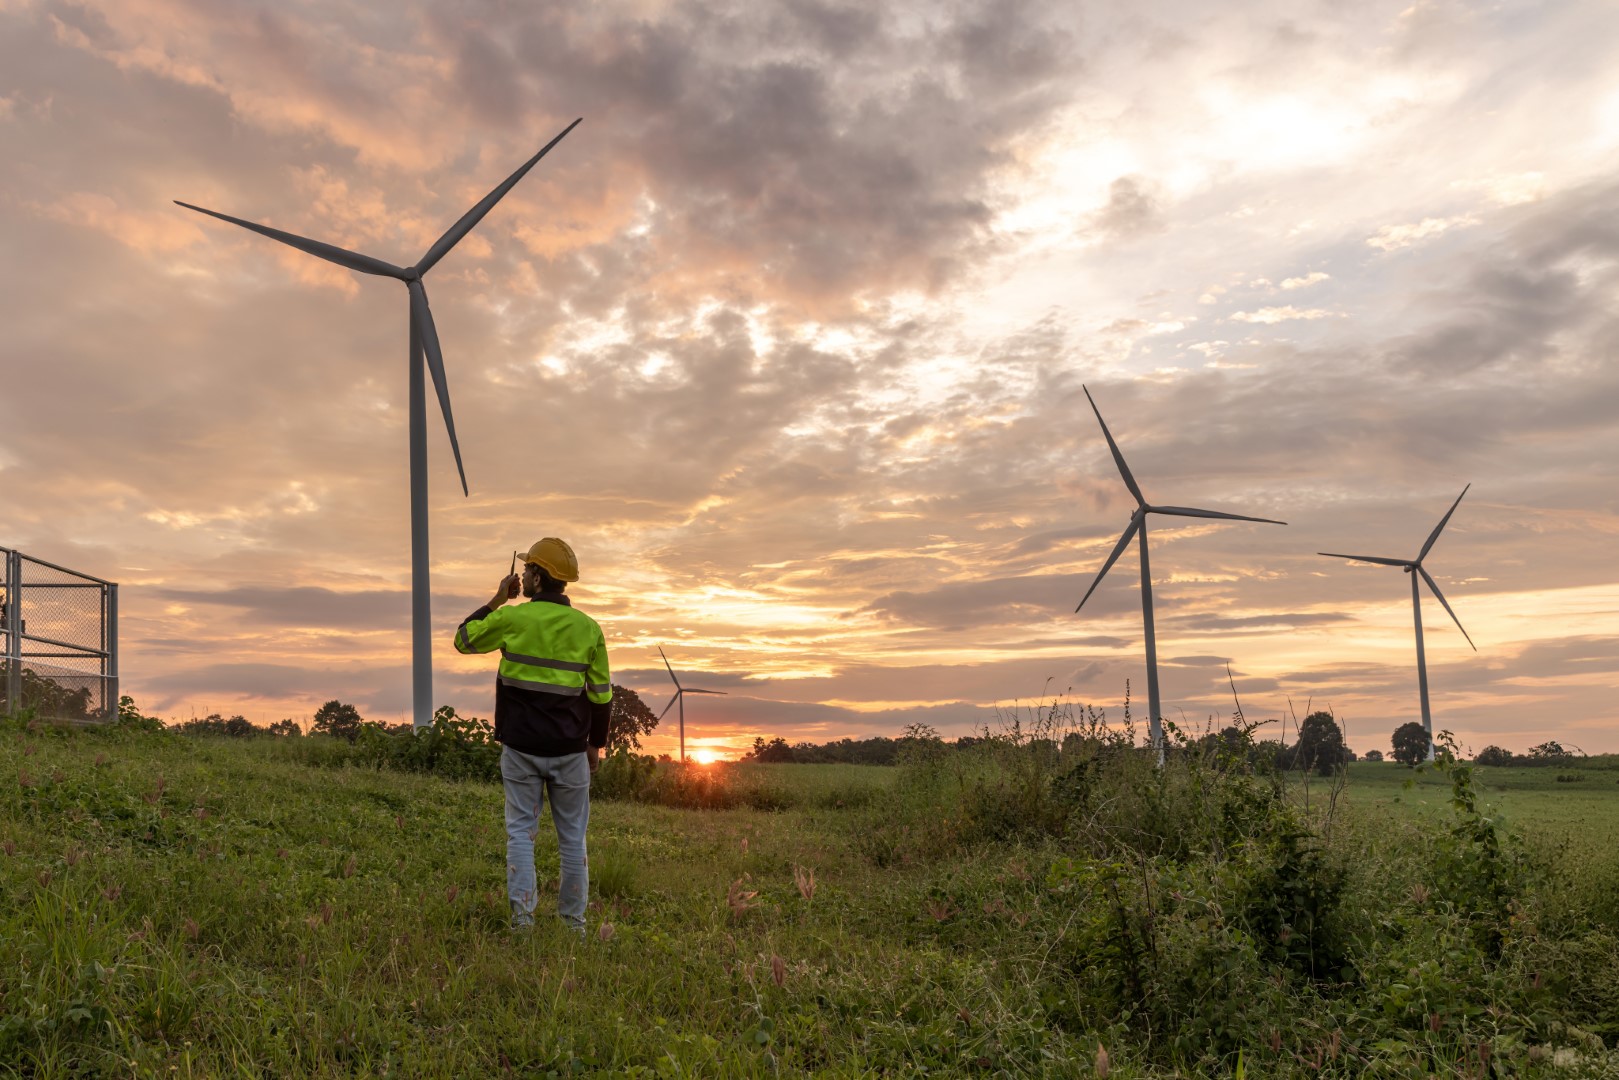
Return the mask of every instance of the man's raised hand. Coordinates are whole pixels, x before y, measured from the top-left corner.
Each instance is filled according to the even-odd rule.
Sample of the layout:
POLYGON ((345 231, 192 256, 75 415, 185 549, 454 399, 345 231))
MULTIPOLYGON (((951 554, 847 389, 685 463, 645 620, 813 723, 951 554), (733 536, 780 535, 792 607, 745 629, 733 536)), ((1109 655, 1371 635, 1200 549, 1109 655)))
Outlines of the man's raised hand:
POLYGON ((494 596, 487 605, 492 609, 498 609, 506 603, 512 592, 512 586, 520 581, 521 575, 514 573, 503 578, 500 583, 494 596))

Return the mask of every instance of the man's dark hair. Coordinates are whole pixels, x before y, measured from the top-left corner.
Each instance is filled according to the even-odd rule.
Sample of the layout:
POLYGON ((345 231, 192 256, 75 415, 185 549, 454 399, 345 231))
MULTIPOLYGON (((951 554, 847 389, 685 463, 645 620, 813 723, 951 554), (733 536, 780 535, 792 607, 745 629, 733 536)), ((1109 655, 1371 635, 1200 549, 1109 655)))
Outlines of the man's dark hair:
POLYGON ((540 592, 552 592, 559 593, 564 592, 567 583, 550 575, 545 569, 537 564, 533 564, 539 577, 540 587, 540 592))

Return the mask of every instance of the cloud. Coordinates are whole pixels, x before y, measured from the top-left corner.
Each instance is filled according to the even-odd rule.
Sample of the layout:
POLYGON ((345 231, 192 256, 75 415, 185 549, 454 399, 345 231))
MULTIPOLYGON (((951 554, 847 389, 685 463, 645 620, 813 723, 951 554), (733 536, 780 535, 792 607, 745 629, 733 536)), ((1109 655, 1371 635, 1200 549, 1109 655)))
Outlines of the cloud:
POLYGON ((1285 321, 1322 319, 1334 317, 1334 313, 1323 309, 1300 309, 1290 305, 1281 307, 1268 307, 1249 312, 1236 312, 1229 317, 1232 321, 1256 324, 1271 325, 1285 321))
POLYGON ((1426 218, 1419 222, 1407 224, 1386 225, 1378 229, 1377 233, 1366 240, 1367 245, 1385 252, 1400 250, 1439 236, 1456 228, 1477 225, 1478 219, 1472 216, 1458 216, 1446 218, 1426 218))
POLYGON ((155 599, 187 606, 203 605, 233 609, 235 618, 257 625, 352 628, 402 625, 409 611, 409 592, 391 588, 348 592, 310 586, 283 587, 237 587, 215 590, 162 587, 151 590, 155 599))
MULTIPOLYGON (((1612 598, 1618 376, 1612 367, 1619 244, 1595 111, 1619 14, 1578 2, 1528 26, 1423 4, 1409 17, 1293 15, 1285 28, 1253 4, 1221 8, 1188 37, 1157 15, 1026 2, 992 11, 942 2, 901 10, 803 0, 511 8, 491 0, 386 13, 367 3, 318 10, 138 0, 0 9, 7 156, 0 164, 5 390, 0 423, 8 543, 122 581, 128 688, 186 707, 200 695, 288 713, 336 695, 397 716, 408 706, 409 488, 403 291, 171 207, 177 197, 406 263, 574 116, 586 119, 430 276, 472 498, 461 497, 439 421, 429 418, 428 489, 436 640, 488 594, 516 545, 568 535, 587 566, 577 599, 606 625, 618 668, 656 684, 659 641, 736 693, 725 722, 873 731, 870 706, 951 710, 957 725, 1054 682, 1107 702, 1142 680, 1137 554, 1129 550, 1079 616, 1072 613, 1133 508, 1080 387, 1091 387, 1141 484, 1156 500, 1283 518, 1289 527, 1155 522, 1151 545, 1162 654, 1233 657, 1256 716, 1318 689, 1368 725, 1410 713, 1409 624, 1400 583, 1320 559, 1314 550, 1413 550, 1465 482, 1478 482, 1436 552, 1442 585, 1482 647, 1450 663, 1435 631, 1433 685, 1452 720, 1501 742, 1540 716, 1612 719, 1603 691, 1546 645, 1563 636, 1598 639, 1612 598)), ((1228 707, 1223 667, 1164 666, 1164 700, 1194 716, 1228 707)), ((490 666, 438 649, 441 694, 487 712, 490 666)))

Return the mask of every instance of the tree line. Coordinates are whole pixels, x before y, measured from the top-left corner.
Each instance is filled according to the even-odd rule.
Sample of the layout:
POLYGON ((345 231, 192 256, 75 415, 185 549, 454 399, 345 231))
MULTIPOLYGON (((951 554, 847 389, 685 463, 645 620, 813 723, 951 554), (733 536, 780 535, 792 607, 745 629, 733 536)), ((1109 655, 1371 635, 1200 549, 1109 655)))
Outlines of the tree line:
MULTIPOLYGON (((1330 711, 1317 709, 1298 724, 1296 741, 1256 740, 1234 725, 1166 746, 1166 754, 1223 752, 1248 758, 1252 764, 1281 771, 1308 771, 1328 776, 1356 760, 1382 762, 1385 756, 1375 748, 1360 756, 1348 746, 1342 729, 1330 711)), ((966 750, 995 737, 989 731, 945 741, 929 724, 913 724, 896 737, 843 738, 821 743, 757 735, 742 760, 760 763, 898 765, 916 747, 966 750)), ((187 735, 298 738, 310 733, 354 742, 364 735, 412 735, 414 728, 408 723, 392 724, 366 720, 355 705, 333 699, 317 709, 307 726, 289 717, 262 728, 239 715, 226 717, 218 713, 167 723, 141 716, 131 697, 120 700, 120 722, 168 728, 187 735)), ((641 739, 655 731, 660 720, 634 691, 615 684, 607 750, 641 751, 641 739)), ((1473 758, 1475 764, 1486 766, 1554 766, 1589 760, 1584 752, 1551 739, 1519 755, 1495 745, 1487 746, 1473 758)), ((1392 760, 1413 767, 1427 761, 1432 742, 1420 723, 1413 721, 1401 725, 1391 734, 1392 760)), ((476 718, 463 718, 475 728, 489 729, 490 722, 476 718)), ((1054 754, 1063 749, 1056 741, 1037 739, 1054 754)))

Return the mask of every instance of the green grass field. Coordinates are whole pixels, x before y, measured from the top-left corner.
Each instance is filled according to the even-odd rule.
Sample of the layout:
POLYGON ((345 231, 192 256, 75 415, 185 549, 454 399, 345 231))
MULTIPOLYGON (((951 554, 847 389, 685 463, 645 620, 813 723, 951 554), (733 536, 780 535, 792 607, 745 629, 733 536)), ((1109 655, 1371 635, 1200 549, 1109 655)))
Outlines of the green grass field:
MULTIPOLYGON (((578 943, 548 924, 526 937, 506 931, 501 795, 497 785, 351 767, 312 769, 277 740, 31 731, 15 724, 0 731, 0 1073, 24 1076, 884 1076, 1438 1075, 1483 1060, 1481 1075, 1616 1076, 1619 1062, 1589 1030, 1614 1007, 1596 978, 1556 1000, 1512 983, 1489 1002, 1524 1001, 1521 1023, 1487 1015, 1464 987, 1441 1004, 1438 990, 1369 990, 1349 1004, 1257 967, 1218 977, 1256 980, 1209 1028, 1209 1050, 1172 1043, 1131 1007, 1102 1008, 1111 991, 1097 973, 1119 961, 1105 921, 1134 872, 1126 856, 1091 859, 1055 836, 979 837, 962 777, 875 766, 737 766, 732 782, 773 788, 787 809, 696 811, 598 799, 592 807, 590 934, 578 943)), ((1410 903, 1388 875, 1422 874, 1414 854, 1449 812, 1448 785, 1394 766, 1355 765, 1336 811, 1334 844, 1362 923, 1410 903)), ((1499 770, 1484 777, 1486 796, 1536 844, 1561 844, 1594 868, 1582 888, 1611 884, 1619 773, 1559 785, 1543 770, 1499 770)), ((1120 907, 1120 926, 1152 934, 1163 994, 1176 993, 1171 963, 1199 973, 1223 954, 1202 939, 1253 952, 1243 930, 1182 899, 1200 888, 1224 897, 1219 876, 1199 885, 1191 855, 1171 865, 1146 862, 1146 923, 1120 907)), ((1388 981, 1471 980, 1472 951, 1449 961, 1438 944, 1433 972, 1388 981)), ((556 846, 545 828, 538 845, 542 890, 556 890, 556 846)), ((1586 911, 1581 954, 1598 963, 1607 942, 1586 911)), ((1368 987, 1391 954, 1365 946, 1368 987)), ((1311 788, 1312 815, 1324 814, 1326 787, 1311 788)), ((1190 998, 1213 1009, 1219 981, 1190 998)), ((1503 980, 1535 978, 1498 960, 1503 980)))

